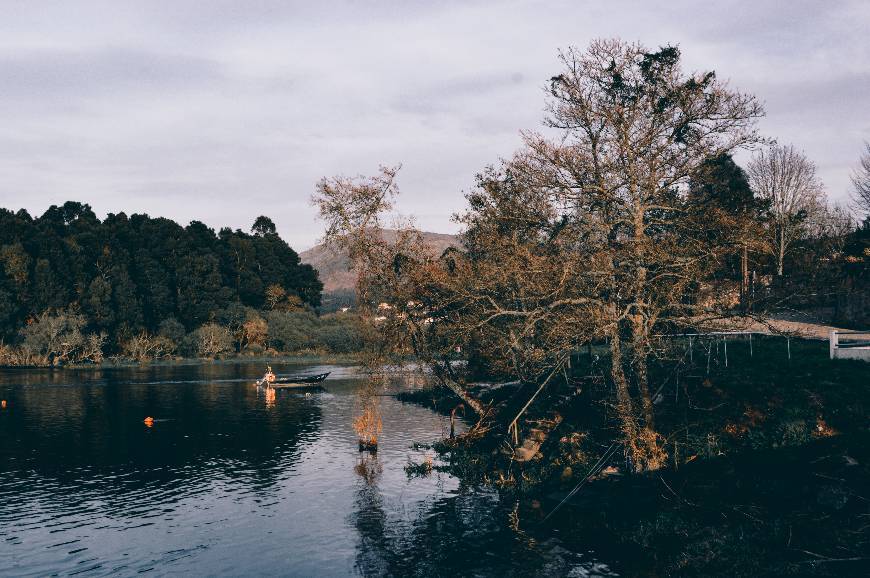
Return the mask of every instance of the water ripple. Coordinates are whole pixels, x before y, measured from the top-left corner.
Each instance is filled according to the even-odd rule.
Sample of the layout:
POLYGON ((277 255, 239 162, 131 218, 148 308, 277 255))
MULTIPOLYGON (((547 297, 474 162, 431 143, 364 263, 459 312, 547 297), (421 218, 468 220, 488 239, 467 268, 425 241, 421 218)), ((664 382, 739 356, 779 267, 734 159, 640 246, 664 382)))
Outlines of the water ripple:
POLYGON ((585 554, 568 551, 557 542, 546 546, 520 545, 506 523, 507 513, 494 492, 460 489, 459 481, 443 474, 409 480, 403 469, 409 459, 422 459, 424 451, 410 449, 414 441, 432 441, 448 430, 446 419, 420 407, 381 397, 385 431, 377 457, 358 453, 350 423, 356 409, 355 391, 361 379, 346 367, 285 365, 278 371, 332 371, 325 393, 303 396, 283 391, 270 403, 249 382, 263 369, 255 364, 164 366, 78 372, 0 372, 0 392, 14 410, 0 412, 0 542, 4 573, 16 576, 178 574, 276 574, 317 575, 441 573, 451 568, 450 554, 468 566, 453 571, 483 575, 518 574, 564 575, 597 563, 585 554), (146 414, 158 419, 150 429, 141 422, 146 414), (546 566, 547 555, 560 564, 546 566))

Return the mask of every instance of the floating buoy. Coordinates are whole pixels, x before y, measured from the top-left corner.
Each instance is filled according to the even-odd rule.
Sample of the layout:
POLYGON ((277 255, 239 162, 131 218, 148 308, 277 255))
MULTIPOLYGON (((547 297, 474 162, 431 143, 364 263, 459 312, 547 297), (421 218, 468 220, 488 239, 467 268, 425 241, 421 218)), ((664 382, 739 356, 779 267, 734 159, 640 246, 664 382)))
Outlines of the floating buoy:
POLYGON ((7 406, 7 401, 5 400, 0 400, 0 409, 5 409, 7 406))
POLYGON ((144 419, 143 422, 146 426, 151 427, 154 423, 154 418, 149 416, 144 419))

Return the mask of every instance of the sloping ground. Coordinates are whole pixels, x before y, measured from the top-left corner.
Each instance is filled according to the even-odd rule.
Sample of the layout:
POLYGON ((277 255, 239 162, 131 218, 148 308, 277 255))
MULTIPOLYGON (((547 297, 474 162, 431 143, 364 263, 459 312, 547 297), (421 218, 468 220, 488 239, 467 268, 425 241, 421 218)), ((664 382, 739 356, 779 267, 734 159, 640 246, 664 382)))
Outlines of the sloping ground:
MULTIPOLYGON (((323 293, 332 293, 338 291, 351 290, 355 287, 356 274, 348 268, 350 264, 346 254, 342 252, 337 253, 322 243, 312 248, 299 254, 301 262, 312 265, 317 271, 324 286, 323 293)), ((433 255, 439 255, 449 247, 458 245, 459 241, 457 235, 426 232, 422 232, 423 238, 431 250, 433 255)), ((395 239, 396 230, 384 230, 384 237, 389 241, 395 239)))
MULTIPOLYGON (((821 439, 803 446, 749 452, 688 464, 677 470, 669 469, 643 476, 612 476, 593 482, 576 495, 546 527, 568 528, 594 535, 610 534, 626 546, 615 554, 626 563, 625 576, 867 576, 870 571, 870 510, 867 493, 870 458, 867 433, 821 439)), ((564 491, 549 495, 544 507, 530 515, 540 518, 564 496, 564 491)))
POLYGON ((563 419, 561 415, 556 412, 551 412, 549 418, 531 419, 524 420, 528 428, 530 428, 528 434, 523 441, 514 451, 514 459, 518 462, 526 462, 535 458, 541 447, 547 440, 552 432, 560 425, 563 419))
POLYGON ((344 289, 353 289, 355 281, 355 274, 349 268, 349 261, 346 254, 336 253, 323 243, 299 254, 301 261, 314 267, 318 272, 320 280, 324 285, 323 289, 324 293, 329 293, 344 289))
MULTIPOLYGON (((729 364, 724 364, 724 350, 707 343, 712 355, 709 361, 696 350, 695 363, 677 366, 671 356, 651 366, 651 382, 661 385, 656 421, 669 457, 666 467, 649 475, 632 476, 620 450, 603 463, 610 464, 545 523, 545 517, 580 483, 614 438, 607 405, 593 403, 601 394, 589 396, 593 390, 609 387, 605 379, 594 380, 597 365, 574 364, 578 374, 570 382, 580 393, 563 404, 559 395, 529 407, 519 443, 508 443, 512 452, 498 452, 509 436, 495 428, 493 439, 441 445, 450 454, 452 471, 464 477, 530 492, 530 507, 516 514, 524 529, 543 541, 554 528, 563 536, 576 537, 627 576, 757 576, 761 575, 870 576, 870 512, 867 492, 870 469, 868 420, 870 367, 857 362, 828 360, 826 344, 793 338, 789 358, 782 339, 757 336, 751 351, 748 342, 735 340, 729 346, 729 364), (562 418, 558 424, 544 421, 555 405, 562 418)), ((528 387, 516 397, 527 400, 528 387)))
POLYGON ((828 340, 831 331, 849 331, 849 329, 829 325, 809 314, 798 312, 792 313, 775 313, 761 321, 749 318, 734 318, 726 320, 716 325, 720 330, 748 331, 769 334, 780 333, 808 339, 823 340, 828 340))

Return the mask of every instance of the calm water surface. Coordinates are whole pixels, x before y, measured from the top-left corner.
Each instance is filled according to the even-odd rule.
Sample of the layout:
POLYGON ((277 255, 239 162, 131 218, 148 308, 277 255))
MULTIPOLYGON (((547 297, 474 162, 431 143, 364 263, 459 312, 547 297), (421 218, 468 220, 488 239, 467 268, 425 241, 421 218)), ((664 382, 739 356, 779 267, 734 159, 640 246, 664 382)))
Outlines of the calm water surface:
MULTIPOLYGON (((409 478, 404 469, 409 460, 422 461, 426 450, 413 449, 414 442, 430 442, 446 434, 449 421, 427 409, 382 396, 384 430, 378 455, 360 454, 350 425, 363 379, 351 367, 276 365, 276 372, 331 373, 322 392, 307 395, 282 390, 270 401, 250 383, 264 371, 260 363, 222 363, 83 370, 0 370, 0 398, 8 401, 0 413, 0 575, 18 576, 139 574, 344 576, 351 575, 593 576, 614 574, 583 547, 566 545, 555 530, 533 538, 510 523, 514 504, 503 504, 493 491, 467 487, 445 473, 409 478), (150 429, 142 423, 146 415, 157 419, 150 429)), ((413 387, 412 378, 397 378, 390 388, 413 387)))

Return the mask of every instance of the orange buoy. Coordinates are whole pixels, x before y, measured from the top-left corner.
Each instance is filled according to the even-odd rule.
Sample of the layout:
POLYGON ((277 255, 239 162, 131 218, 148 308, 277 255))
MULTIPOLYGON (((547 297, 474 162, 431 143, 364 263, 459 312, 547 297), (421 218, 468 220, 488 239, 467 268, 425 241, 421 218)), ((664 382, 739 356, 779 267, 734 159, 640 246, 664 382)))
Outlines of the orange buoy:
POLYGON ((149 416, 144 419, 143 422, 146 426, 151 427, 154 423, 154 418, 149 416))
POLYGON ((7 406, 7 401, 5 400, 0 400, 0 409, 5 409, 7 406))

